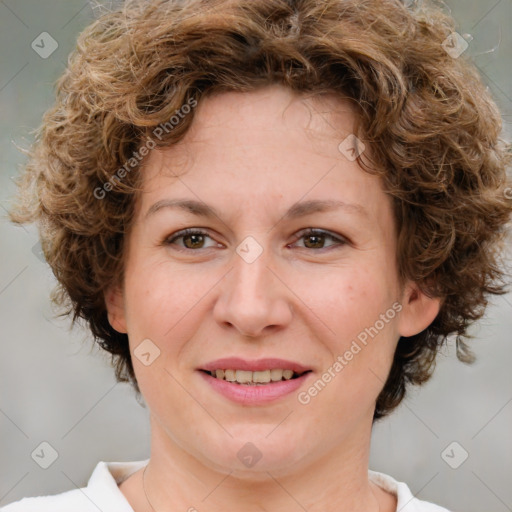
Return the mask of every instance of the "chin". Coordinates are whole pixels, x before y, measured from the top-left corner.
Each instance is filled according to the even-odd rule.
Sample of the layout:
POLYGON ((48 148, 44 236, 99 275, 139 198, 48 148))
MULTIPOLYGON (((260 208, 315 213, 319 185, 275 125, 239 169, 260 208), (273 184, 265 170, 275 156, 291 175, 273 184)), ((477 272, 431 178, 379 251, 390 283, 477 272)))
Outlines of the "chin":
POLYGON ((271 434, 269 438, 265 438, 271 431, 267 425, 261 430, 265 433, 257 436, 246 435, 227 439, 222 443, 211 444, 204 448, 203 454, 208 458, 208 465, 218 471, 225 473, 233 472, 233 476, 246 480, 263 481, 269 478, 268 471, 272 474, 288 474, 292 469, 296 470, 307 449, 298 439, 294 440, 287 436, 280 436, 276 433, 271 434), (215 449, 211 450, 213 445, 215 449), (274 439, 270 438, 275 435, 274 439))

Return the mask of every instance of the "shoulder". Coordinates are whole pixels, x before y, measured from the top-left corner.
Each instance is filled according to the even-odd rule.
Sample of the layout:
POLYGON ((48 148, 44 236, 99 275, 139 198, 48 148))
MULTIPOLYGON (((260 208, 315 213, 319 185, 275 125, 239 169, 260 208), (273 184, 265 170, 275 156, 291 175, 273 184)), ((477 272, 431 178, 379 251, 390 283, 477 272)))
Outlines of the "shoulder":
POLYGON ((123 481, 140 468, 145 466, 148 460, 132 462, 99 462, 93 472, 86 487, 70 490, 60 494, 25 498, 2 507, 0 512, 98 512, 98 510, 116 510, 116 512, 134 512, 118 486, 123 481))
POLYGON ((369 479, 374 483, 397 498, 397 506, 396 510, 402 512, 450 512, 449 510, 429 502, 417 499, 412 493, 407 485, 403 482, 398 481, 386 474, 373 471, 369 471, 369 479))

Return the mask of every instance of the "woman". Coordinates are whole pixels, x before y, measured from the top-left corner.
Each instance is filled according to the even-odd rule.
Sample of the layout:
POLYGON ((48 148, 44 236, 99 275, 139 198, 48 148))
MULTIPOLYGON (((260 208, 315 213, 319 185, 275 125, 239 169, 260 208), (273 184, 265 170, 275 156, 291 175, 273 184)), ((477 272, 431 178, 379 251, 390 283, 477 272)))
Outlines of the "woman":
POLYGON ((446 509, 414 498, 406 484, 367 469, 372 422, 390 413, 401 402, 409 385, 423 383, 430 377, 436 354, 450 334, 456 334, 459 359, 472 359, 463 340, 470 324, 482 316, 487 297, 505 290, 498 250, 512 211, 505 169, 510 162, 509 147, 500 138, 501 116, 473 67, 456 53, 452 20, 431 6, 406 7, 396 0, 199 1, 135 0, 96 21, 82 33, 67 70, 59 82, 56 103, 47 114, 20 185, 20 203, 10 214, 15 222, 39 221, 44 252, 60 284, 53 298, 86 322, 102 347, 113 355, 118 381, 130 381, 150 408, 151 454, 146 462, 98 464, 86 488, 54 496, 27 498, 4 508, 6 512, 55 510, 152 511, 196 510, 433 511, 446 509))

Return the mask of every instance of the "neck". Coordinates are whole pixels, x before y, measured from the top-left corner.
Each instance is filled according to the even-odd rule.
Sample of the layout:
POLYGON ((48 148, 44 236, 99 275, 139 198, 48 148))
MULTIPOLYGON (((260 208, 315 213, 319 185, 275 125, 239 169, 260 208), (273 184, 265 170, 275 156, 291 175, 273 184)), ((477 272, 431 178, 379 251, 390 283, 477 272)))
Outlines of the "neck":
POLYGON ((358 512, 379 511, 380 490, 368 481, 369 442, 371 431, 371 423, 349 439, 345 439, 337 446, 313 460, 306 460, 278 469, 246 472, 227 468, 223 470, 202 462, 183 449, 167 435, 155 418, 151 416, 151 456, 144 478, 147 497, 145 511, 166 512, 172 510, 186 510, 191 512, 206 509, 210 512, 223 512, 233 504, 247 512, 267 510, 279 510, 283 512, 295 512, 301 508, 310 512, 358 512))

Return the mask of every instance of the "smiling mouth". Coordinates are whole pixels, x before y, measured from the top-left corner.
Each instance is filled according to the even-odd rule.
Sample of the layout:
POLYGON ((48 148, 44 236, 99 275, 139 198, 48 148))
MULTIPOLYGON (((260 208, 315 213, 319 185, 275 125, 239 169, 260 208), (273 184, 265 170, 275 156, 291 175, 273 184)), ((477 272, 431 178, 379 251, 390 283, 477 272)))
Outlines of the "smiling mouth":
POLYGON ((268 385, 274 383, 296 379, 309 372, 312 370, 310 370, 300 373, 295 372, 291 370, 276 369, 259 371, 254 371, 226 369, 220 369, 211 371, 201 370, 212 377, 229 382, 233 384, 255 386, 268 385))

